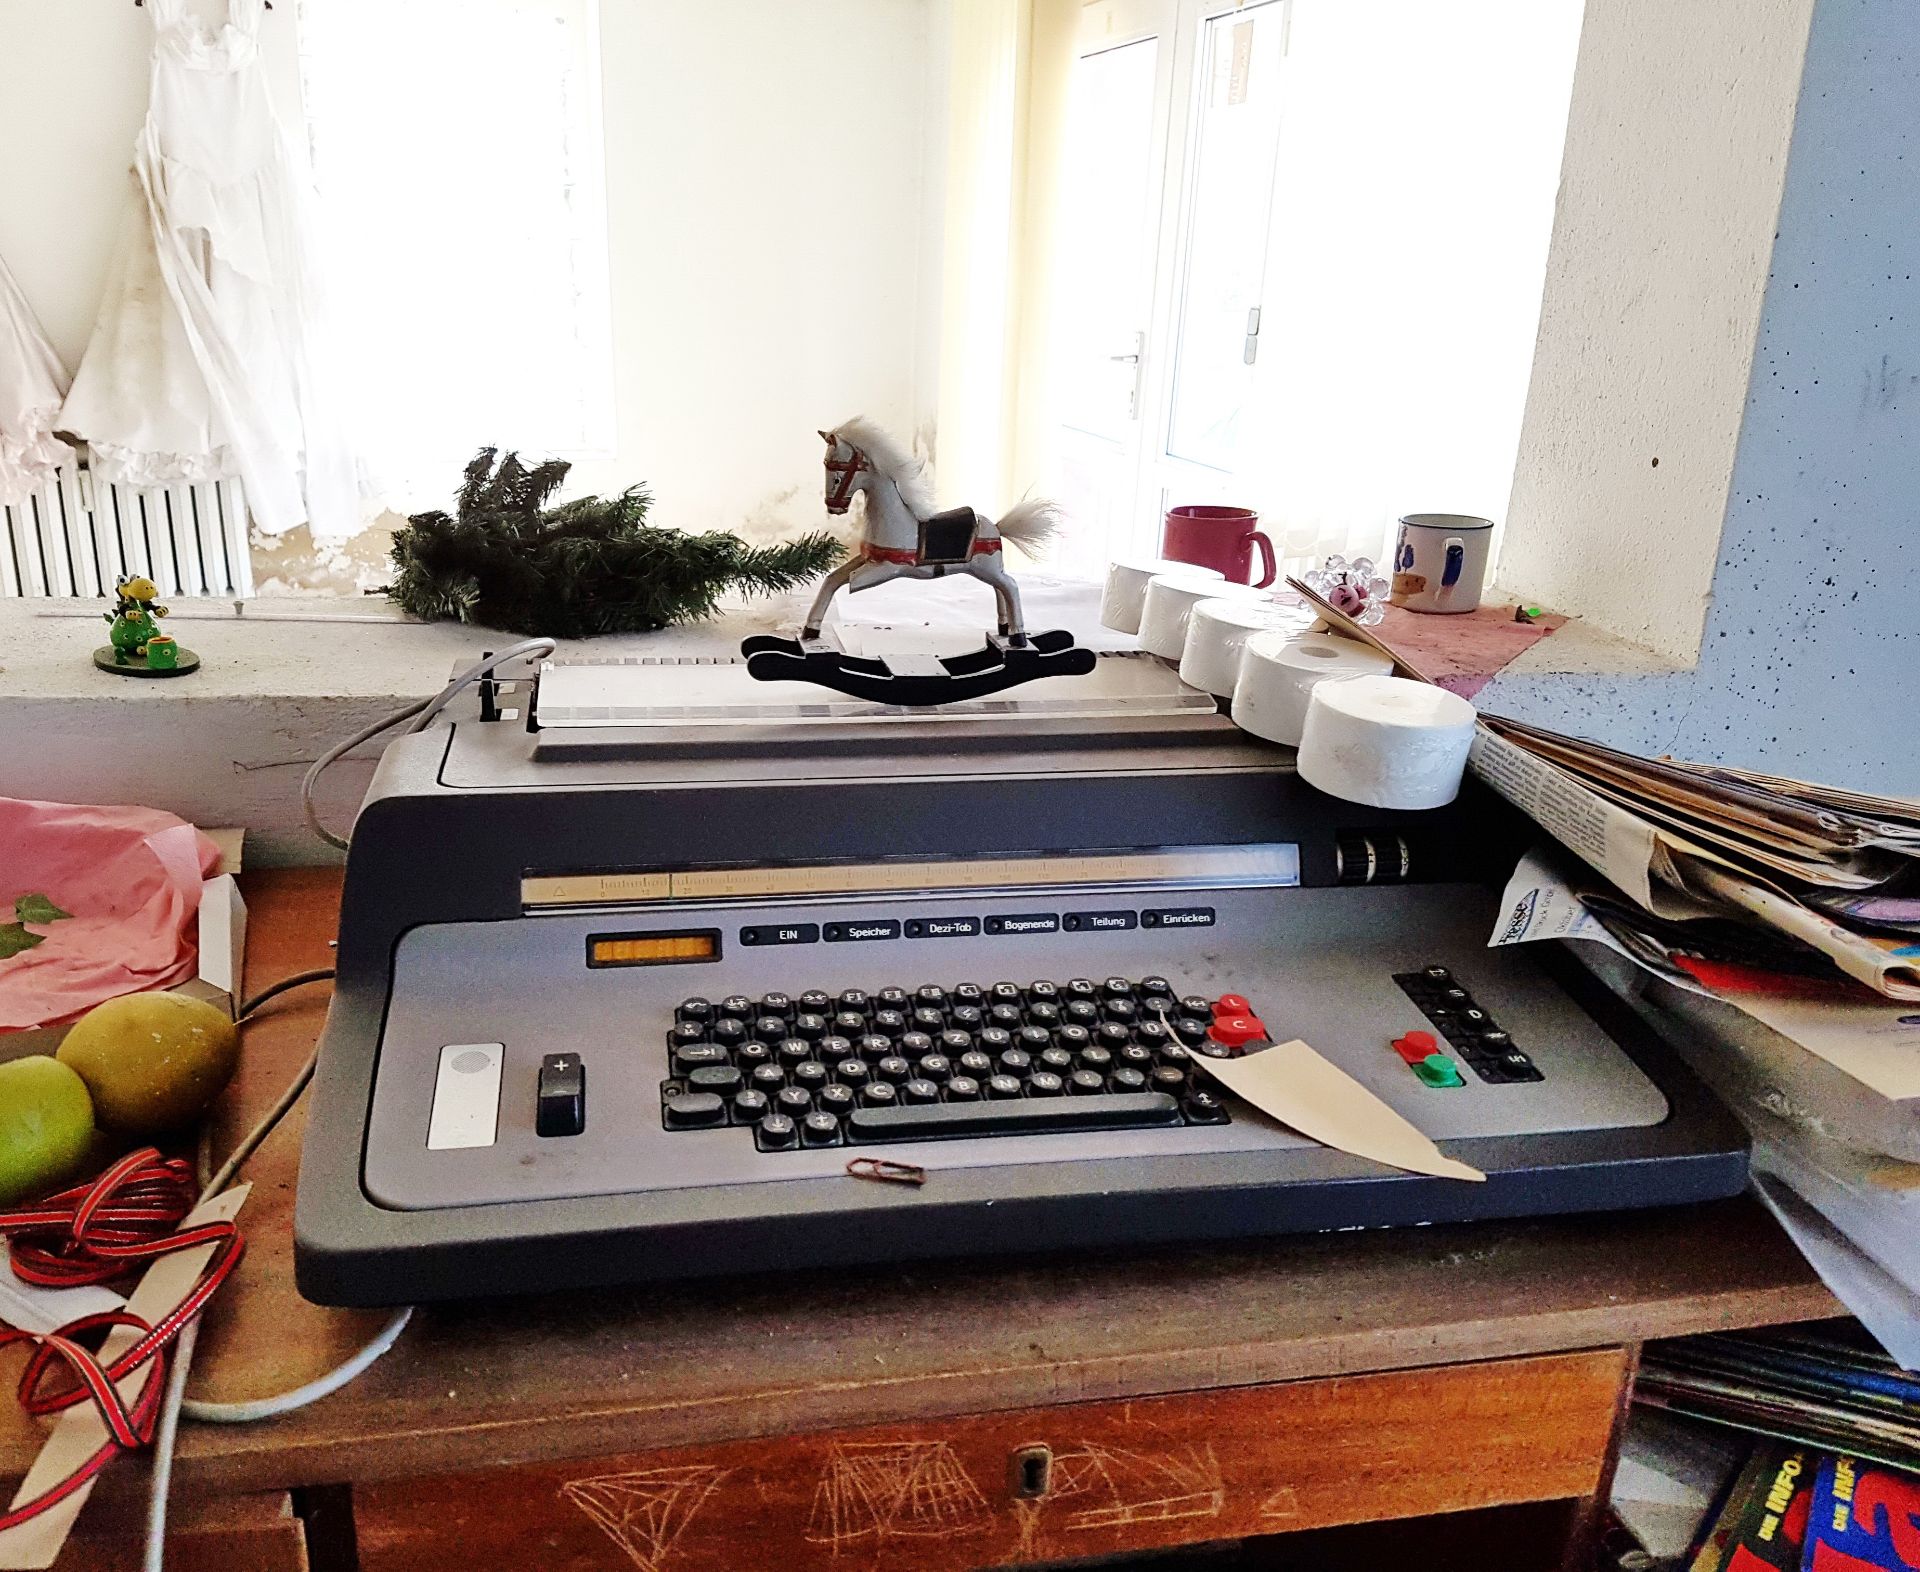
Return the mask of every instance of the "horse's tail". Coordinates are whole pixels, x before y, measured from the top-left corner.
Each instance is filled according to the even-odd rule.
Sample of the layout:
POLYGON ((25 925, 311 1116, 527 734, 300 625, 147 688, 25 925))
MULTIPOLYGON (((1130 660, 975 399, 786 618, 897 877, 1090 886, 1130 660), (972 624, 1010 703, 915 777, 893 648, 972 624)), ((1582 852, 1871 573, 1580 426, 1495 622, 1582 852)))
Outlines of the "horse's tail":
POLYGON ((1016 505, 997 521, 995 527, 1000 535, 1018 545, 1030 556, 1045 558, 1067 526, 1067 515, 1057 503, 1044 499, 1032 499, 1016 505))

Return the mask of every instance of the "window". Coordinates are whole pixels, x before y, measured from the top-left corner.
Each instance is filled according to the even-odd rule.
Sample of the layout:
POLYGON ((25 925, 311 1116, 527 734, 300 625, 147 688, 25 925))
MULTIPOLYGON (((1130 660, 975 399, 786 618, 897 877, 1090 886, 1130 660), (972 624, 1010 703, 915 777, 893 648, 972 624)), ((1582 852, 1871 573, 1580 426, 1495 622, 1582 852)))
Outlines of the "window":
POLYGON ((1400 512, 1505 513, 1538 318, 1583 0, 1481 0, 1462 8, 1399 0, 1086 0, 1062 138, 1061 322, 1053 342, 1060 497, 1080 527, 1069 547, 1075 567, 1095 567, 1113 552, 1151 548, 1168 505, 1227 502, 1255 507, 1281 555, 1296 566, 1333 551, 1379 553, 1400 512))
POLYGON ((301 67, 331 316, 349 347, 346 397, 376 476, 400 507, 443 501, 459 468, 485 443, 571 457, 604 453, 612 448, 611 362, 596 0, 303 0, 300 16, 301 67))

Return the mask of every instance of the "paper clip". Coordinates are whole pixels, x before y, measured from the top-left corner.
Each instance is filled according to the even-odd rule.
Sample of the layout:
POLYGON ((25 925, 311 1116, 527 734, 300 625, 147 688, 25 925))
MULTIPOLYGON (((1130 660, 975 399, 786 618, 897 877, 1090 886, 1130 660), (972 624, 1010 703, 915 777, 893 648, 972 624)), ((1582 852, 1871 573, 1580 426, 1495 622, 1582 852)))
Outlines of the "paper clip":
POLYGON ((927 1181, 927 1171, 919 1165, 868 1157, 852 1159, 846 1164, 846 1172, 853 1177, 870 1180, 920 1186, 927 1181))

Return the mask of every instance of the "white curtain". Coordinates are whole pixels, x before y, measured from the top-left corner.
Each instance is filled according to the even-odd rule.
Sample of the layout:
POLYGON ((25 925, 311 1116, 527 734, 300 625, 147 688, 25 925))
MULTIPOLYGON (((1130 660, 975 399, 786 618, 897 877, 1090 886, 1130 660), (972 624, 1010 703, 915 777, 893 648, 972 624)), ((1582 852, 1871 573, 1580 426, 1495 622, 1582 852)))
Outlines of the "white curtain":
MULTIPOLYGON (((322 209, 319 239, 347 343, 363 371, 358 392, 368 453, 384 502, 402 511, 444 504, 462 468, 481 445, 505 443, 537 454, 600 455, 613 449, 611 344, 596 0, 301 0, 302 81, 322 209)), ((663 216, 662 245, 700 246, 663 216)), ((681 67, 692 73, 725 70, 724 61, 700 58, 681 67)))
POLYGON ((88 442, 96 474, 137 486, 241 475, 254 522, 271 535, 305 523, 317 539, 348 537, 363 524, 356 462, 343 430, 307 222, 305 181, 275 113, 260 57, 264 0, 227 0, 217 21, 206 20, 184 0, 147 0, 155 36, 147 117, 136 141, 128 206, 100 315, 61 415, 61 426, 88 442))
POLYGON ((0 504, 20 503, 51 481, 55 469, 72 458, 72 449, 52 435, 70 378, 4 261, 0 258, 0 504))

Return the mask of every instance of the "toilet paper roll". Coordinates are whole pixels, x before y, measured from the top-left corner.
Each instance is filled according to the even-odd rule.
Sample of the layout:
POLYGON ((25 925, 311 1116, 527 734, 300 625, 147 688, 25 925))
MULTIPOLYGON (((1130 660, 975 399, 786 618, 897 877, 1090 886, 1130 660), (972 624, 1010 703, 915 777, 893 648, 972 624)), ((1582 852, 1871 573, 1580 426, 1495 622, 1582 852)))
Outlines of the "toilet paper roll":
POLYGON ((1127 634, 1139 634, 1144 600, 1149 583, 1156 575, 1175 574, 1225 583, 1224 575, 1215 570, 1172 560, 1140 557, 1116 559, 1108 568, 1100 618, 1103 627, 1127 634))
POLYGON ((1302 605, 1212 597, 1196 603, 1191 612, 1178 675, 1185 684, 1230 699, 1235 689, 1244 646, 1255 633, 1275 632, 1287 635, 1303 635, 1316 619, 1313 609, 1302 605))
POLYGON ((1365 676, 1316 685, 1311 696, 1297 762, 1300 776, 1323 792, 1350 802, 1391 809, 1425 809, 1449 804, 1458 793, 1475 729, 1476 712, 1467 699, 1429 684, 1391 676, 1365 676))
POLYGON ((1219 598, 1245 603, 1272 604, 1269 593, 1220 579, 1203 579, 1184 572, 1155 576, 1149 583, 1140 618, 1139 637, 1141 648, 1177 663, 1184 654, 1188 624, 1193 607, 1204 599, 1219 598))
POLYGON ((1276 633, 1257 633, 1245 643, 1231 711, 1234 722, 1256 736, 1297 748, 1302 738, 1310 695, 1316 684, 1329 679, 1389 674, 1393 662, 1368 646, 1326 632, 1292 637, 1276 633))

